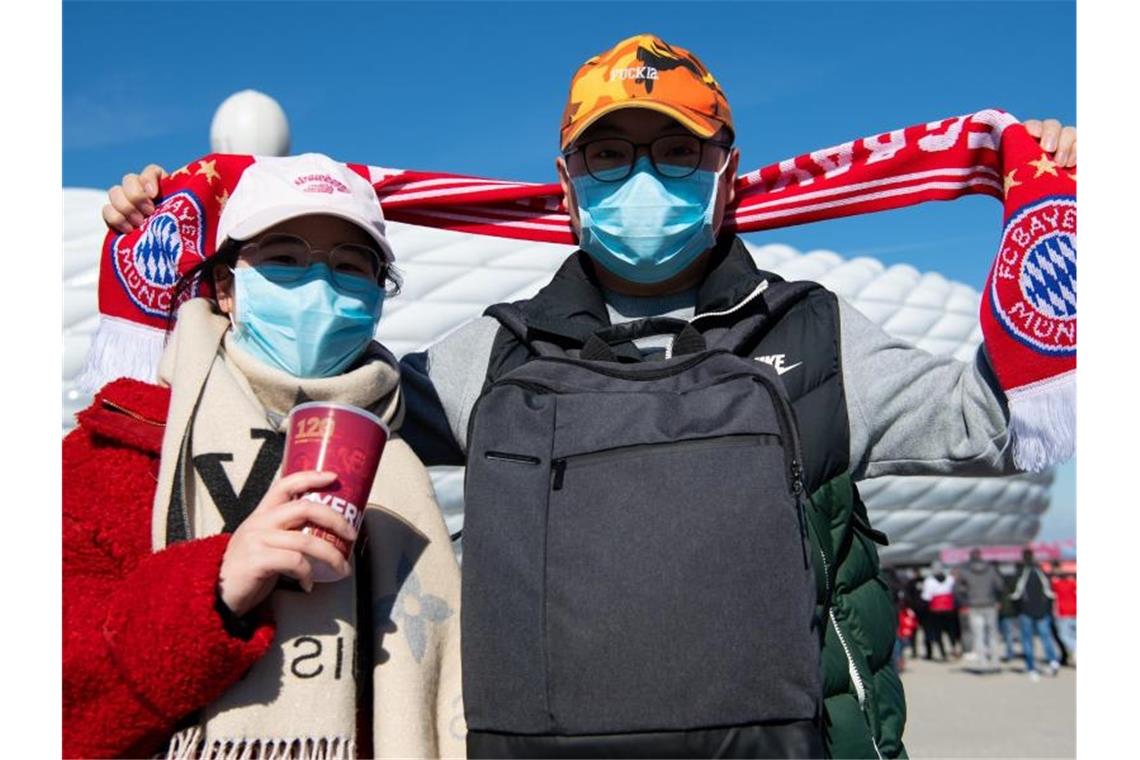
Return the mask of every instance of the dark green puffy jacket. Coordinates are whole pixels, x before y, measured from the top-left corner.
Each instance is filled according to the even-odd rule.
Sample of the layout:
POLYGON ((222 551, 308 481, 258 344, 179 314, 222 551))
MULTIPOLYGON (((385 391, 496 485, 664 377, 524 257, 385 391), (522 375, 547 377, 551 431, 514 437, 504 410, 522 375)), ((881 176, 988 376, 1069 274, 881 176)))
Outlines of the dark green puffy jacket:
POLYGON ((891 758, 907 756, 901 739, 906 715, 904 690, 892 661, 897 628, 897 611, 892 595, 880 573, 876 543, 886 544, 885 536, 871 528, 865 507, 852 480, 844 475, 825 484, 811 496, 811 533, 814 545, 820 614, 826 617, 822 656, 827 747, 832 758, 891 758), (820 537, 826 524, 827 535, 820 537))

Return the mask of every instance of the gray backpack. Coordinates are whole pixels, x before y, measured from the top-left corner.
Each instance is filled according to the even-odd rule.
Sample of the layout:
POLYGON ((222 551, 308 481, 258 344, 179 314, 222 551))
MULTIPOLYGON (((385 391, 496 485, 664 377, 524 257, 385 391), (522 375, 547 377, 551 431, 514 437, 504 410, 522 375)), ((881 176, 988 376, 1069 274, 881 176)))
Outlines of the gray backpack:
POLYGON ((520 756, 734 754, 724 737, 758 731, 769 736, 736 749, 737 754, 821 755, 820 635, 796 424, 789 400, 774 368, 735 353, 741 338, 730 331, 710 349, 701 334, 681 319, 657 318, 603 328, 572 353, 536 338, 516 308, 501 305, 488 310, 539 355, 492 382, 471 411, 465 495, 462 637, 463 683, 470 755, 520 756), (676 333, 670 357, 661 362, 619 363, 609 344, 663 331, 676 333))

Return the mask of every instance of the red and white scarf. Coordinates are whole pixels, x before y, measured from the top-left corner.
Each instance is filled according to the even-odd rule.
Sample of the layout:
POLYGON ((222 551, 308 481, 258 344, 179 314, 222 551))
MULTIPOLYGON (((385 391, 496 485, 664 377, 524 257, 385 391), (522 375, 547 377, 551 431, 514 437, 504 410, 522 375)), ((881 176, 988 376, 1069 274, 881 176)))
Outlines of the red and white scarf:
MULTIPOLYGON (((1073 454, 1075 430, 1076 309, 1076 170, 1058 167, 1012 115, 993 109, 886 132, 805 154, 740 175, 736 186, 737 200, 726 216, 726 230, 744 233, 903 207, 931 200, 948 200, 977 193, 1002 200, 1004 233, 984 290, 980 316, 987 354, 1009 402, 1014 459, 1020 468, 1034 470, 1060 463, 1073 454)), ((99 324, 81 384, 90 389, 123 375, 152 380, 176 278, 213 252, 217 217, 245 168, 257 160, 252 156, 212 154, 187 164, 162 181, 162 201, 142 228, 124 236, 111 230, 104 241, 99 282, 99 324)), ((373 183, 388 220, 478 234, 556 243, 575 243, 560 186, 349 164, 350 168, 373 183)), ((209 293, 204 282, 192 294, 209 293)))

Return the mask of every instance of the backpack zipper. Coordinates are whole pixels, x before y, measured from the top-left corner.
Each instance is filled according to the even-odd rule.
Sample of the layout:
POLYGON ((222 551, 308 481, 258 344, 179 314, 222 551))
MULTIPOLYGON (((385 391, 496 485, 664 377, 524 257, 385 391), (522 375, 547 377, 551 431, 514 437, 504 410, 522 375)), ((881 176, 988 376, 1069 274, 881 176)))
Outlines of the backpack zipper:
MULTIPOLYGON (((606 376, 629 380, 645 380, 660 379, 686 370, 709 357, 710 353, 696 355, 673 366, 642 373, 624 372, 613 368, 590 365, 587 369, 606 376)), ((561 393, 558 389, 536 382, 505 377, 494 381, 490 386, 503 385, 513 385, 538 393, 561 393)), ((477 397, 468 417, 467 428, 467 445, 470 446, 472 438, 472 430, 479 405, 489 394, 489 387, 477 397)), ((584 366, 581 360, 560 357, 538 356, 526 363, 541 361, 570 365, 580 367, 584 366)), ((724 379, 731 379, 738 376, 733 375, 724 379)), ((724 350, 716 353, 730 353, 724 350)))
POLYGON ((655 453, 681 449, 691 451, 695 450, 743 447, 759 445, 778 445, 782 443, 778 435, 767 434, 746 434, 748 435, 720 436, 715 438, 697 439, 647 444, 637 444, 556 458, 551 462, 552 474, 551 490, 557 491, 562 489, 566 470, 570 463, 580 466, 599 461, 641 456, 651 451, 655 453))
POLYGON ((681 373, 717 354, 733 354, 725 350, 712 350, 696 354, 671 366, 644 368, 653 365, 646 363, 630 364, 625 365, 603 362, 594 362, 586 365, 587 360, 553 356, 539 356, 530 361, 539 362, 566 364, 587 369, 601 375, 630 380, 649 380, 660 379, 681 373), (640 371, 623 369, 623 366, 641 367, 640 371))
POLYGON ((496 451, 487 451, 484 455, 486 460, 533 465, 537 465, 541 463, 541 458, 530 455, 496 451))
MULTIPOLYGON (((737 372, 720 377, 715 385, 741 378, 749 378, 766 386, 775 400, 774 406, 788 466, 789 491, 797 500, 806 490, 793 409, 783 394, 783 388, 764 374, 752 372, 737 372)), ((531 381, 507 378, 494 383, 498 385, 512 385, 541 394, 561 394, 560 390, 544 384, 531 381)), ((596 371, 600 374, 631 380, 646 379, 659 379, 637 376, 590 367, 590 371, 596 371)), ((484 394, 476 402, 468 421, 468 434, 470 443, 470 428, 475 418, 478 404, 488 394, 484 394)), ((542 357, 533 361, 559 361, 558 357, 542 357)), ((581 366, 576 360, 564 360, 568 363, 581 366)), ((699 360, 709 355, 703 354, 693 358, 699 360)), ((678 365, 677 369, 689 368, 678 365)), ((696 362, 685 362, 690 366, 696 362)))

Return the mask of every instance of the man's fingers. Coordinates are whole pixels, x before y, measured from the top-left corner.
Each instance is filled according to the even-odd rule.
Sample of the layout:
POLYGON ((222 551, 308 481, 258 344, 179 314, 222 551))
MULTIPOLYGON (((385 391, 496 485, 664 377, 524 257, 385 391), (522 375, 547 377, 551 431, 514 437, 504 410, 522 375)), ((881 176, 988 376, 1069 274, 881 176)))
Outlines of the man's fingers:
POLYGON ((1076 164, 1076 129, 1070 126, 1062 129, 1060 133, 1058 145, 1054 161, 1064 167, 1070 167, 1076 164))
POLYGON ((1023 122, 1023 125, 1031 136, 1035 138, 1040 138, 1042 133, 1042 121, 1035 119, 1030 119, 1023 122))
POLYGON ((1043 122, 1042 136, 1040 141, 1043 149, 1047 152, 1053 152, 1057 150, 1061 130, 1062 126, 1058 120, 1054 119, 1048 119, 1043 122))
POLYGON ((109 192, 108 196, 112 206, 124 216, 129 224, 134 228, 140 227, 144 222, 144 218, 129 200, 126 196, 121 186, 115 185, 109 192))
POLYGON ((144 189, 142 179, 137 175, 130 174, 123 177, 122 185, 123 191, 128 201, 132 203, 137 210, 145 216, 152 214, 154 210, 154 206, 144 189))
POLYGON ((150 164, 142 171, 140 175, 147 197, 153 199, 157 199, 159 192, 159 180, 166 178, 168 176, 166 171, 159 165, 155 164, 150 164))
POLYGON ((110 204, 106 204, 102 210, 102 215, 106 225, 110 228, 124 234, 128 233, 133 229, 127 221, 125 217, 110 204))

